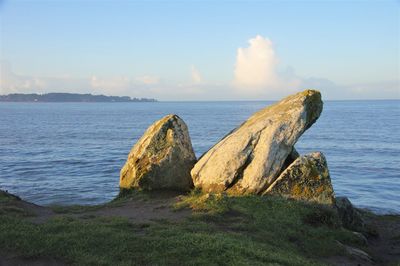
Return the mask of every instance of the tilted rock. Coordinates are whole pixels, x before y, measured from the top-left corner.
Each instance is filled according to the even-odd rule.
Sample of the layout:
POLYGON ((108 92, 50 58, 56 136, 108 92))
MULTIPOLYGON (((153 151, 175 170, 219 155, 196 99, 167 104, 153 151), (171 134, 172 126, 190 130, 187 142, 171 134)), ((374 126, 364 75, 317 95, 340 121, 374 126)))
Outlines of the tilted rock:
POLYGON ((319 152, 313 152, 313 153, 301 156, 294 161, 274 182, 263 194, 273 194, 295 199, 300 200, 315 202, 323 204, 333 205, 335 202, 334 193, 326 160, 323 154, 319 152))
POLYGON ((193 187, 193 183, 190 175, 190 171, 195 163, 196 159, 192 146, 187 126, 182 119, 175 115, 168 115, 151 125, 135 145, 129 153, 127 161, 121 170, 120 175, 120 188, 126 189, 137 188, 148 190, 163 189, 170 189, 186 191, 193 187))
POLYGON ((320 92, 313 90, 307 90, 288 97, 275 104, 256 113, 240 126, 226 136, 199 159, 191 172, 195 186, 211 192, 229 191, 235 193, 259 193, 266 189, 278 176, 281 172, 286 159, 292 151, 294 145, 303 132, 311 126, 318 118, 322 110, 322 104, 320 92))

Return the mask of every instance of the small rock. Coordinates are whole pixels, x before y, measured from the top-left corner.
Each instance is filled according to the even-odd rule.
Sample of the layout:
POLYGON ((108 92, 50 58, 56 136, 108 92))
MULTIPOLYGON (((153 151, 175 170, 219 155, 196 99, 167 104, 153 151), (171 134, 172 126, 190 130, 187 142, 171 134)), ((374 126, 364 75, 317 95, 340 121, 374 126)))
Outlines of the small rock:
POLYGON ((350 201, 347 197, 337 197, 336 200, 335 205, 338 211, 339 216, 342 222, 343 227, 353 230, 359 231, 364 229, 365 228, 365 224, 360 213, 359 212, 356 208, 354 208, 350 201))
POLYGON ((339 245, 345 249, 347 254, 356 258, 358 258, 369 263, 372 263, 372 258, 369 254, 364 251, 360 249, 345 245, 338 241, 336 241, 339 245))
POLYGON ((352 231, 353 235, 355 235, 363 245, 368 245, 368 241, 366 237, 362 234, 358 232, 353 231, 353 233, 352 231))
POLYGON ((319 152, 315 152, 310 154, 302 156, 296 159, 274 182, 263 194, 273 194, 295 199, 314 202, 329 205, 333 205, 335 201, 335 198, 333 189, 326 160, 323 154, 319 152))

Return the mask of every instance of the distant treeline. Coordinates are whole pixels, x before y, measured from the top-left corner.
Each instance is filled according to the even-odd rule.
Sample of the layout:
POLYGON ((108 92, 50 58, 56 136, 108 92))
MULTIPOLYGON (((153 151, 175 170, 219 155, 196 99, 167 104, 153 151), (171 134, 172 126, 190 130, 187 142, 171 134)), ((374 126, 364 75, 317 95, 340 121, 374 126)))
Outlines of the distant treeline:
POLYGON ((157 100, 150 98, 132 98, 128 96, 112 96, 98 95, 86 94, 64 93, 58 93, 36 94, 20 94, 18 93, 16 94, 0 95, 0 102, 156 102, 157 100))

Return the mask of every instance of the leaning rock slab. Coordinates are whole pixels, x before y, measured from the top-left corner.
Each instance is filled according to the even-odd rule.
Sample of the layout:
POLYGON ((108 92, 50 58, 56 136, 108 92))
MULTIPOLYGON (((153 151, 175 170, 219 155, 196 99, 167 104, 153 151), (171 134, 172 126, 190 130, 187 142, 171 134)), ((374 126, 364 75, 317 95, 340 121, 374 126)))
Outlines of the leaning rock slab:
POLYGON ((292 151, 294 145, 303 132, 311 126, 318 118, 322 110, 322 104, 320 92, 313 90, 307 90, 288 97, 275 104, 256 113, 240 126, 226 136, 199 159, 191 172, 195 186, 209 192, 230 191, 234 193, 259 193, 266 189, 279 175, 286 159, 292 151))
POLYGON ((334 193, 326 160, 323 154, 319 152, 315 152, 310 154, 302 156, 296 159, 274 182, 263 194, 273 194, 295 199, 314 202, 322 204, 333 205, 335 201, 334 193))
POLYGON ((127 160, 120 173, 120 188, 126 189, 137 188, 146 190, 169 189, 187 191, 193 187, 190 171, 195 163, 196 159, 192 146, 187 127, 183 120, 175 115, 168 115, 151 125, 144 134, 134 146, 130 152, 127 160))

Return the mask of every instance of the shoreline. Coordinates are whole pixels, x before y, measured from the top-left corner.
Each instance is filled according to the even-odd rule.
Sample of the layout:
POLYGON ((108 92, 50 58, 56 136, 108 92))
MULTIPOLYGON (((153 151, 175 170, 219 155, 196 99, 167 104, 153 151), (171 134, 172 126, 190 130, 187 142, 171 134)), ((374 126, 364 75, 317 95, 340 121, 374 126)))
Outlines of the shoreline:
MULTIPOLYGON (((21 200, 29 202, 33 204, 38 205, 44 207, 51 208, 54 206, 60 206, 64 207, 77 206, 77 205, 82 206, 89 206, 87 207, 94 206, 103 205, 108 203, 112 201, 118 196, 118 192, 112 198, 103 200, 103 201, 95 203, 91 203, 87 204, 79 202, 75 203, 71 203, 65 202, 62 203, 58 202, 54 202, 43 204, 32 201, 30 201, 20 196, 18 196, 21 200)), ((392 209, 388 209, 364 206, 361 207, 354 203, 354 201, 349 198, 351 201, 354 207, 359 210, 373 213, 373 214, 381 216, 382 215, 400 215, 400 212, 392 209)), ((20 195, 18 193, 10 192, 6 189, 0 188, 0 191, 6 192, 10 194, 16 195, 20 195)), ((348 197, 345 195, 337 195, 337 197, 348 197)))

